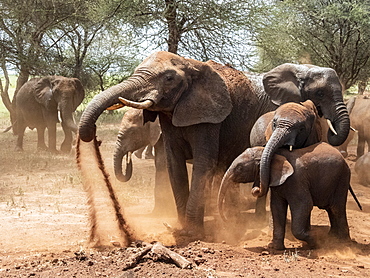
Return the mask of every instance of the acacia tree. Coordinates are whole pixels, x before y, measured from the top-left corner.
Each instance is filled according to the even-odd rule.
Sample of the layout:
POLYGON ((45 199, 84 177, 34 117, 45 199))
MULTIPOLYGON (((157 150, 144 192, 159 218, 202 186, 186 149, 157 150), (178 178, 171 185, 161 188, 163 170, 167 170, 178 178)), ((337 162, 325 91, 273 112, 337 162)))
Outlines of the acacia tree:
POLYGON ((370 7, 366 1, 346 0, 342 1, 326 0, 303 0, 299 1, 287 0, 285 1, 277 1, 269 6, 262 9, 264 21, 260 21, 255 30, 257 36, 255 37, 257 44, 261 51, 261 62, 258 67, 262 69, 264 65, 275 66, 283 62, 307 62, 335 69, 345 89, 347 89, 360 81, 367 80, 370 75, 370 7))
POLYGON ((126 10, 124 18, 126 23, 132 24, 136 32, 138 37, 142 38, 143 42, 150 42, 147 52, 159 49, 182 55, 188 55, 194 58, 201 60, 215 59, 225 63, 230 63, 245 68, 250 64, 250 58, 253 54, 248 47, 248 31, 250 22, 249 15, 255 1, 239 0, 223 0, 225 1, 213 0, 206 1, 200 0, 143 0, 139 1, 135 1, 135 5, 126 6, 122 3, 122 10, 126 10), (132 15, 127 18, 127 14, 132 15))

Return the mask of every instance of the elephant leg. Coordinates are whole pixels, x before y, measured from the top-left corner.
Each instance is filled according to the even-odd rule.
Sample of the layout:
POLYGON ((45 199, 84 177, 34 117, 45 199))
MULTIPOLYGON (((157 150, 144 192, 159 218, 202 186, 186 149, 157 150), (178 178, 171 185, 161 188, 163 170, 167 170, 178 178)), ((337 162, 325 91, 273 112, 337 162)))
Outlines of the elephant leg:
POLYGON ((186 161, 182 154, 175 155, 170 152, 167 152, 168 170, 170 180, 173 194, 175 199, 176 208, 177 208, 178 219, 182 226, 185 227, 185 220, 186 208, 189 196, 189 183, 187 170, 186 165, 186 161))
POLYGON ((37 149, 42 150, 47 150, 47 147, 45 143, 45 137, 44 139, 45 131, 46 127, 38 127, 37 130, 38 140, 37 145, 37 149))
POLYGON ((364 153, 365 143, 365 138, 363 132, 359 131, 358 134, 358 139, 357 154, 357 158, 361 157, 364 153))
POLYGON ((56 124, 51 124, 47 126, 48 132, 48 143, 49 151, 53 152, 57 152, 56 147, 56 124))
POLYGON ((193 167, 190 192, 186 210, 186 219, 187 229, 203 236, 204 230, 204 220, 205 198, 211 197, 205 195, 205 189, 211 187, 212 182, 214 181, 214 177, 217 173, 216 168, 218 156, 218 142, 213 142, 209 145, 209 137, 212 133, 214 137, 218 138, 220 125, 206 124, 207 129, 201 131, 196 129, 197 136, 191 138, 190 143, 192 147, 193 159, 193 167))
POLYGON ((343 207, 330 207, 325 210, 327 211, 330 221, 331 228, 330 229, 329 234, 334 236, 342 240, 350 240, 349 229, 349 228, 346 215, 346 211, 345 206, 341 206, 343 207))
POLYGON ((311 212, 313 208, 313 202, 311 196, 307 196, 304 198, 295 198, 294 202, 289 202, 290 207, 291 211, 291 226, 292 234, 299 240, 304 241, 308 244, 309 248, 316 248, 316 241, 312 236, 310 232, 310 224, 311 212))
POLYGON ((64 136, 65 136, 63 141, 61 145, 61 151, 67 153, 71 151, 72 147, 72 143, 73 137, 72 132, 63 121, 61 124, 64 132, 64 136))
POLYGON ((20 121, 18 121, 17 126, 17 133, 18 135, 16 144, 15 151, 23 151, 23 144, 24 134, 26 127, 24 123, 20 121))
POLYGON ((286 200, 278 195, 274 190, 271 190, 271 198, 270 203, 273 222, 273 238, 270 246, 277 250, 284 250, 285 248, 284 242, 286 223, 287 212, 288 204, 286 200))

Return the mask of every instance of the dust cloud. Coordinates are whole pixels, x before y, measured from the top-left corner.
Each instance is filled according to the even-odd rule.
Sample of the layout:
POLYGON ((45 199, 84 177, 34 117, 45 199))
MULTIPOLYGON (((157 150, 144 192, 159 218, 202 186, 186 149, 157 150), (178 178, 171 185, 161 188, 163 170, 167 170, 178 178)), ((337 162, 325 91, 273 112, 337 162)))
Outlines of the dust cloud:
POLYGON ((90 235, 89 240, 93 247, 116 246, 126 246, 135 239, 123 216, 123 212, 113 188, 109 180, 109 175, 106 173, 104 165, 99 149, 99 143, 96 139, 88 143, 78 140, 77 148, 76 152, 77 162, 83 178, 83 186, 87 194, 89 210, 90 230, 90 235))

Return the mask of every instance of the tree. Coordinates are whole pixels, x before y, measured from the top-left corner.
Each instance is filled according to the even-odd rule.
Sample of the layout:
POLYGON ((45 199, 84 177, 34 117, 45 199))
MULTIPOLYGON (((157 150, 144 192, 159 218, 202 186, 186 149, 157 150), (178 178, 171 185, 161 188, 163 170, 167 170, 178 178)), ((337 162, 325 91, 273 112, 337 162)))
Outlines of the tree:
POLYGON ((136 0, 134 5, 128 6, 122 5, 121 11, 125 11, 123 18, 127 24, 131 24, 144 43, 150 41, 147 52, 159 49, 182 55, 187 55, 193 58, 201 60, 215 59, 221 62, 233 64, 247 69, 253 54, 250 50, 248 29, 250 24, 248 14, 251 10, 254 1, 240 0, 211 0, 207 1, 195 0, 136 0))
POLYGON ((285 62, 307 62, 335 69, 345 89, 347 89, 358 82, 369 78, 370 74, 370 7, 367 1, 347 0, 342 1, 328 0, 303 0, 299 1, 288 0, 284 1, 277 1, 262 9, 265 21, 261 20, 255 30, 258 35, 255 37, 257 44, 261 51, 261 61, 259 68, 264 68, 263 64, 275 65, 285 62))

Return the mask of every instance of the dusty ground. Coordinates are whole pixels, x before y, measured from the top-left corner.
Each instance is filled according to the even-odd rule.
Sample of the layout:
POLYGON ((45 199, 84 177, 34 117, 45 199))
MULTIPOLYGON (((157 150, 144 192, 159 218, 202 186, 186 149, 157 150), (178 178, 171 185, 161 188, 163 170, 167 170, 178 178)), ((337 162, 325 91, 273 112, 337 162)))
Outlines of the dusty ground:
MULTIPOLYGON (((87 242, 89 234, 88 209, 86 202, 86 195, 82 185, 80 173, 77 169, 74 155, 57 154, 53 155, 46 152, 36 152, 36 132, 29 130, 26 136, 25 149, 24 153, 13 153, 15 138, 11 133, 0 134, 0 236, 0 277, 252 277, 370 277, 370 189, 358 184, 356 175, 353 171, 352 185, 364 208, 360 212, 350 195, 348 203, 348 219, 353 242, 349 244, 341 244, 333 242, 325 236, 328 229, 328 220, 325 211, 314 209, 312 218, 313 230, 321 240, 321 247, 316 250, 301 248, 302 244, 288 235, 286 242, 287 250, 280 252, 270 250, 266 247, 272 237, 268 223, 262 226, 250 225, 239 233, 243 235, 236 240, 225 234, 224 228, 216 224, 212 217, 208 217, 206 222, 208 235, 206 240, 187 243, 177 243, 173 236, 167 230, 163 222, 176 226, 176 217, 149 217, 153 206, 154 167, 152 160, 141 160, 134 158, 134 177, 129 183, 123 184, 117 183, 111 173, 111 180, 130 224, 135 231, 138 238, 146 242, 158 241, 189 260, 192 264, 191 269, 181 269, 169 262, 157 261, 148 253, 134 268, 124 270, 130 257, 143 248, 136 246, 106 250, 98 250, 88 247, 87 242)), ((99 138, 103 140, 102 151, 107 169, 112 173, 112 153, 118 125, 110 125, 105 129, 100 128, 99 138)), ((354 146, 351 146, 348 162, 352 169, 354 165, 354 146)), ((5 129, 6 123, 1 121, 0 129, 5 129)))

